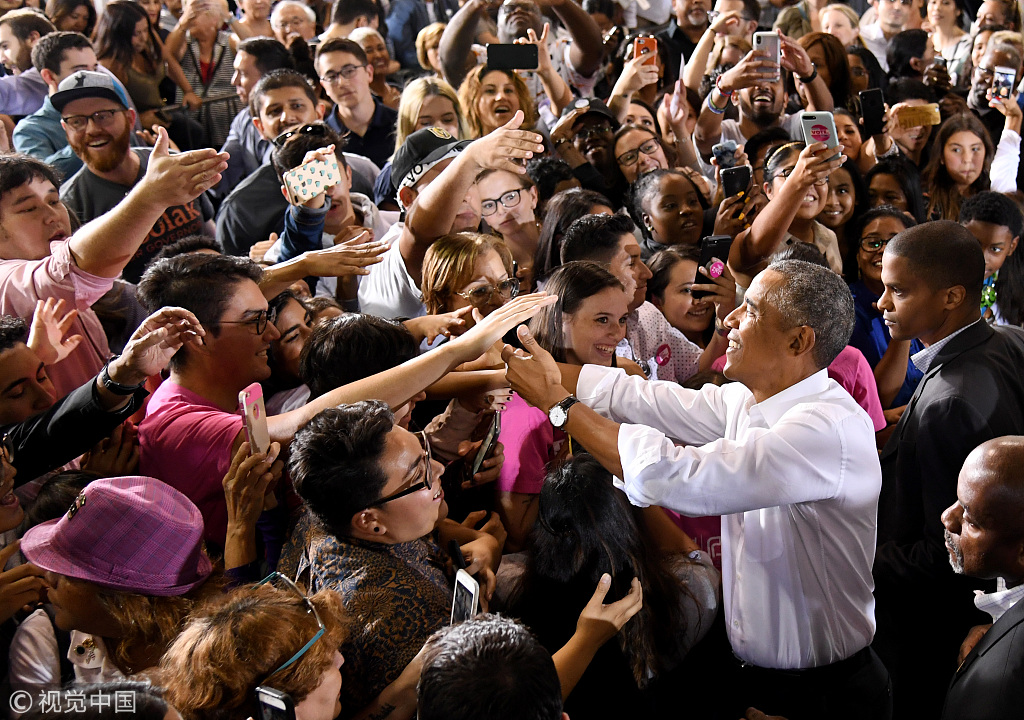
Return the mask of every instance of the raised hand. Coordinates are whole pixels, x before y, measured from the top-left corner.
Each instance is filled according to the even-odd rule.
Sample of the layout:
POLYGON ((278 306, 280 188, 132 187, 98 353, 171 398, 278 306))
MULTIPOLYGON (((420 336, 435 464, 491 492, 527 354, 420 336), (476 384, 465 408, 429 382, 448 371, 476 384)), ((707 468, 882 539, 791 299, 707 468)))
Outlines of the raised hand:
POLYGON ((221 172, 227 168, 228 153, 219 153, 211 148, 191 151, 173 155, 169 154, 169 141, 166 130, 160 126, 156 143, 151 153, 146 173, 139 185, 144 188, 146 197, 165 207, 187 204, 220 182, 221 172))
POLYGON ((370 232, 360 229, 360 234, 349 240, 336 244, 331 248, 303 253, 302 258, 306 271, 311 275, 319 277, 342 277, 354 275, 369 275, 369 267, 382 261, 384 253, 389 249, 389 243, 384 240, 373 240, 370 232))
POLYGON ((113 430, 110 436, 96 444, 93 448, 83 456, 82 469, 96 474, 102 477, 123 477, 137 474, 139 459, 139 450, 136 430, 129 420, 124 422, 113 430))
MULTIPOLYGON (((33 605, 44 600, 47 584, 43 576, 44 571, 31 563, 27 563, 6 571, 0 572, 0 622, 8 620, 26 605, 33 605)), ((20 548, 20 539, 0 550, 0 570, 20 548)))
POLYGON ((148 317, 130 338, 122 354, 110 363, 108 370, 111 379, 117 383, 130 386, 140 384, 150 376, 158 373, 164 369, 174 354, 187 342, 197 343, 206 334, 195 315, 183 308, 165 307, 148 317))
POLYGON ((509 330, 528 320, 539 312, 543 307, 554 304, 558 297, 541 292, 519 296, 492 312, 485 318, 479 319, 474 327, 458 338, 454 339, 449 345, 458 350, 458 355, 464 360, 476 359, 490 348, 509 330))
POLYGON ((527 327, 523 325, 518 328, 517 334, 525 350, 519 350, 507 345, 503 349, 502 358, 507 364, 506 378, 514 391, 535 407, 547 412, 553 404, 559 401, 568 394, 561 386, 561 374, 551 354, 541 347, 527 327))
POLYGON ((27 344, 45 365, 52 365, 64 359, 74 351, 84 337, 78 334, 64 338, 78 314, 77 309, 67 310, 67 302, 63 299, 55 300, 51 297, 44 300, 38 300, 33 316, 27 344))
POLYGON ((728 93, 774 81, 778 77, 779 68, 766 52, 752 50, 732 68, 721 75, 718 81, 718 86, 721 91, 728 93))
POLYGON ((630 591, 621 600, 605 605, 604 600, 610 588, 612 578, 606 572, 600 579, 594 594, 579 616, 576 632, 582 634, 594 645, 601 646, 617 634, 627 622, 643 608, 643 592, 638 578, 633 578, 630 591))
POLYGON ((518 110, 513 117, 503 126, 483 137, 472 142, 464 151, 476 165, 483 169, 505 170, 518 174, 526 174, 525 164, 519 164, 516 160, 524 161, 544 152, 543 137, 535 132, 520 129, 525 117, 522 111, 518 110))

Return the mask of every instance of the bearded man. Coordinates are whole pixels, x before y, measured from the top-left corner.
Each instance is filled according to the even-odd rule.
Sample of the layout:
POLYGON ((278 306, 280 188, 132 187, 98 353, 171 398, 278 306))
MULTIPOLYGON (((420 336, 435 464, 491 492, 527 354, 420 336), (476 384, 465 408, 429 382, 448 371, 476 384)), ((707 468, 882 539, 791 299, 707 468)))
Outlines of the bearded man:
MULTIPOLYGON (((85 165, 60 187, 60 198, 83 224, 115 207, 146 174, 151 148, 129 148, 136 112, 131 109, 123 88, 102 72, 80 71, 63 80, 49 100, 60 114, 69 145, 85 165)), ((137 283, 150 259, 163 247, 189 235, 202 234, 214 236, 213 206, 204 193, 187 204, 168 207, 122 272, 122 279, 137 283)))

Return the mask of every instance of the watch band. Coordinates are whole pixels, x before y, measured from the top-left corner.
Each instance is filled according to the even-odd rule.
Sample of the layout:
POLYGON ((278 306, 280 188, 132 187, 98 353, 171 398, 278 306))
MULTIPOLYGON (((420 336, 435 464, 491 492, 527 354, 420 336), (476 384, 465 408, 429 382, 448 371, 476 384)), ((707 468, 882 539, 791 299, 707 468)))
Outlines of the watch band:
POLYGON ((809 76, 803 77, 798 77, 801 83, 806 84, 813 82, 818 76, 818 71, 816 67, 812 61, 812 71, 809 76))
POLYGON ((99 378, 101 383, 106 390, 116 395, 123 396, 129 396, 134 394, 144 386, 145 382, 132 386, 125 385, 118 383, 111 378, 109 374, 109 364, 119 356, 115 355, 110 358, 101 370, 99 378))
POLYGON ((548 417, 553 427, 560 429, 565 425, 568 419, 568 411, 572 406, 580 401, 575 396, 569 395, 551 408, 548 413, 548 417))

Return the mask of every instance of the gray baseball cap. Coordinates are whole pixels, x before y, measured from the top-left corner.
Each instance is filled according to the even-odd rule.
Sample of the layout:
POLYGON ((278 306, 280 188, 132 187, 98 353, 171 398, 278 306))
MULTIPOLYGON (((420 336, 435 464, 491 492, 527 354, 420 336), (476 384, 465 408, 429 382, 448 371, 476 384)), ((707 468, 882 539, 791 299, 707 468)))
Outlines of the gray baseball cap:
POLYGON ((123 86, 114 78, 104 73, 84 70, 76 72, 63 80, 58 87, 58 92, 51 96, 50 100, 55 109, 61 112, 68 103, 81 98, 108 98, 120 104, 126 109, 131 107, 123 86))

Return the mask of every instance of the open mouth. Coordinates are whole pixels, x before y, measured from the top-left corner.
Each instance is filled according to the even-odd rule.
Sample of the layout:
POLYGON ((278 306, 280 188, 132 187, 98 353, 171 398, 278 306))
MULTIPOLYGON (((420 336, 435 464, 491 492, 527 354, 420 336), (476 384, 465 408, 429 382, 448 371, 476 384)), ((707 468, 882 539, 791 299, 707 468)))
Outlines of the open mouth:
POLYGON ((496 117, 501 118, 511 115, 512 111, 510 105, 506 104, 500 104, 495 106, 493 112, 496 117))
POLYGON ((615 345, 610 345, 596 344, 592 347, 601 355, 609 357, 614 354, 615 350, 615 345))
POLYGON ((11 509, 18 507, 20 504, 19 500, 12 490, 0 497, 0 507, 11 509))
POLYGON ((709 305, 708 306, 694 307, 687 312, 687 315, 696 319, 704 319, 711 313, 713 308, 709 305))
POLYGON ((760 90, 752 95, 752 103, 756 104, 760 103, 765 104, 770 104, 774 103, 774 93, 768 90, 760 90))
POLYGON ((439 483, 437 491, 432 498, 432 500, 436 501, 440 499, 443 495, 443 489, 441 485, 439 483))

